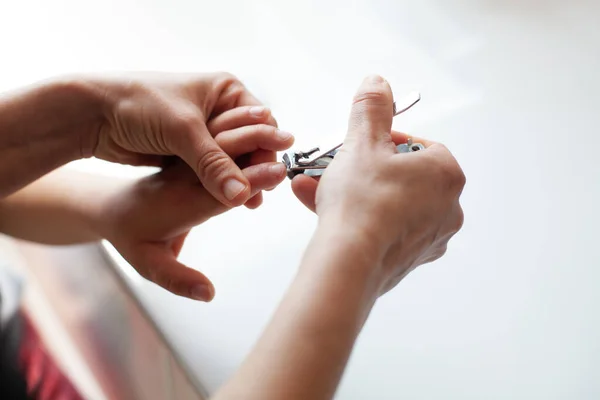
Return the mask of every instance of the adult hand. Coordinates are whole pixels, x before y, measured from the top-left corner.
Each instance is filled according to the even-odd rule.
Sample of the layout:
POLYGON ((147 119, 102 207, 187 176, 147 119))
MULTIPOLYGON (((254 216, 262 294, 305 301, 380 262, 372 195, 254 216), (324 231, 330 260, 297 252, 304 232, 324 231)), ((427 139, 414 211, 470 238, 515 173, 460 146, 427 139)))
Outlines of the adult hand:
MULTIPOLYGON (((219 202, 198 180, 193 170, 180 159, 173 159, 173 163, 158 173, 122 187, 117 188, 104 203, 99 213, 101 236, 109 240, 126 260, 145 278, 176 294, 204 301, 210 301, 214 295, 214 287, 205 275, 178 262, 177 258, 190 229, 232 208, 219 202)), ((276 129, 266 124, 244 125, 248 117, 236 109, 224 113, 213 125, 216 143, 231 159, 238 159, 245 154, 257 154, 254 160, 250 156, 249 165, 241 170, 249 183, 252 206, 259 206, 262 199, 260 192, 277 186, 285 177, 285 166, 281 163, 271 162, 268 153, 289 148, 294 138, 278 135, 276 129)))
MULTIPOLYGON (((145 278, 178 295, 209 302, 214 296, 214 287, 208 278, 200 272, 180 263, 177 259, 185 239, 191 228, 230 209, 214 198, 198 181, 195 174, 187 165, 180 162, 158 173, 116 190, 102 206, 99 214, 100 235, 112 243, 122 256, 145 278)), ((243 173, 251 186, 250 194, 254 195, 260 191, 278 185, 285 177, 285 167, 280 163, 264 163, 244 168, 243 173)))
POLYGON ((301 174, 293 179, 292 188, 298 199, 319 215, 319 229, 334 233, 325 237, 342 237, 360 248, 368 255, 381 278, 381 293, 390 290, 408 273, 417 266, 435 260, 444 254, 448 241, 462 226, 464 216, 458 200, 465 183, 465 176, 453 156, 444 145, 420 139, 414 139, 426 146, 425 150, 412 153, 398 154, 395 145, 407 141, 406 135, 391 131, 393 112, 393 98, 389 84, 378 76, 365 79, 355 97, 350 117, 348 133, 342 147, 319 181, 301 174))
MULTIPOLYGON (((260 124, 262 129, 269 125, 269 133, 275 133, 277 124, 267 109, 234 77, 225 73, 200 75, 170 74, 138 74, 132 79, 119 78, 105 79, 96 82, 103 94, 104 117, 99 125, 93 127, 92 134, 82 139, 82 154, 125 164, 163 166, 165 156, 178 156, 190 166, 208 192, 222 203, 231 207, 246 203, 251 196, 251 184, 234 161, 218 144, 214 137, 219 132, 260 124)), ((275 153, 272 148, 254 148, 254 155, 248 156, 246 166, 275 161, 275 153)), ((282 133, 286 137, 287 144, 291 145, 291 135, 282 133)), ((260 204, 259 191, 258 196, 250 206, 260 204)), ((248 127, 241 135, 252 129, 248 127)))

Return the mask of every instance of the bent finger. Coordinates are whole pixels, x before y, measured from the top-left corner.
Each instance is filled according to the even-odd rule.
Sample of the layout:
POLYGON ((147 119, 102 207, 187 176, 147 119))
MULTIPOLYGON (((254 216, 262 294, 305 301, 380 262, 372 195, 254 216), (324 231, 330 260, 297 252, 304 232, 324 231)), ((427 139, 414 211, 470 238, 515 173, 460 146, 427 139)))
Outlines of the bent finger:
POLYGON ((294 144, 294 139, 293 135, 272 126, 264 124, 257 124, 255 125, 249 125, 223 132, 216 137, 215 140, 219 147, 232 158, 234 159, 244 154, 251 153, 260 149, 274 151, 281 151, 289 149, 294 144))
POLYGON ((247 179, 231 157, 224 151, 210 135, 205 125, 201 123, 194 131, 189 132, 185 140, 175 154, 179 155, 186 163, 192 167, 205 188, 217 199, 225 205, 232 207, 244 204, 250 198, 250 186, 247 179))
POLYGON ((264 198, 263 197, 262 190, 255 195, 248 200, 248 201, 243 205, 249 209, 255 209, 261 206, 263 202, 264 198))
POLYGON ((248 105, 234 108, 226 111, 210 120, 207 124, 209 130, 213 137, 225 131, 226 131, 248 125, 261 124, 276 126, 276 122, 272 116, 269 108, 261 105, 248 105))

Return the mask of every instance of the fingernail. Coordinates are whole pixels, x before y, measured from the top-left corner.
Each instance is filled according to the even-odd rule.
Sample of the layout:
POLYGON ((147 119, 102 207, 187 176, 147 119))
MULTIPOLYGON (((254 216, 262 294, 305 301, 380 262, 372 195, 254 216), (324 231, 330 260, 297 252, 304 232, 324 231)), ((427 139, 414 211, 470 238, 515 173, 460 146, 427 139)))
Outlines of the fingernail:
POLYGON ((372 83, 381 83, 385 81, 381 76, 373 74, 375 75, 373 75, 368 76, 365 80, 365 82, 372 83))
POLYGON ((285 165, 283 163, 280 163, 272 165, 269 167, 269 171, 274 175, 281 175, 285 173, 286 169, 285 165))
POLYGON ((276 135, 282 140, 287 140, 292 137, 292 134, 288 132, 277 129, 276 135))
POLYGON ((211 290, 208 285, 200 284, 199 284, 191 288, 191 297, 195 299, 195 300, 206 301, 210 300, 212 296, 212 294, 211 290))
POLYGON ((261 117, 265 115, 267 111, 267 108, 263 106, 254 106, 249 109, 249 112, 252 116, 257 117, 261 117))
POLYGON ((225 182, 223 190, 225 196, 228 200, 232 200, 237 197, 240 193, 244 191, 246 187, 243 183, 238 180, 234 178, 230 178, 225 182))

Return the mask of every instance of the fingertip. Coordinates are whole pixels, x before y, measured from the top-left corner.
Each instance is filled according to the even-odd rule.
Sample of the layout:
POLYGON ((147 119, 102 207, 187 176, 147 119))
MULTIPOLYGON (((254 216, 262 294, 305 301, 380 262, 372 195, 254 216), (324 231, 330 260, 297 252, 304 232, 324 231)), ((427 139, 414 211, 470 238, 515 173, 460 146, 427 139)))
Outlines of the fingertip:
POLYGON ((294 194, 302 204, 306 206, 310 211, 316 212, 316 206, 315 202, 316 192, 318 186, 318 182, 314 179, 305 175, 298 175, 293 178, 291 184, 292 190, 294 194))
POLYGON ((393 105, 393 95, 389 83, 382 77, 378 75, 370 75, 364 79, 357 91, 354 101, 355 104, 362 103, 376 105, 393 105))
POLYGON ((286 131, 284 131, 280 129, 276 129, 276 135, 278 139, 290 146, 294 144, 295 138, 292 134, 286 131))
POLYGON ((358 97, 365 93, 370 94, 375 94, 385 98, 387 100, 388 96, 393 103, 393 97, 391 89, 389 82, 379 75, 374 74, 366 77, 361 84, 357 92, 358 97))
POLYGON ((282 163, 274 163, 269 166, 269 171, 275 178, 279 179, 279 182, 283 181, 286 175, 287 170, 286 166, 282 163))
POLYGON ((377 74, 371 74, 364 78, 363 83, 363 85, 376 84, 380 84, 386 82, 386 80, 381 76, 377 74))
POLYGON ((391 143, 390 134, 393 116, 393 97, 390 86, 380 75, 373 75, 364 79, 357 91, 353 99, 353 103, 351 112, 347 137, 347 141, 351 143, 357 141, 385 144, 386 148, 391 143))
POLYGON ((270 118, 271 114, 270 109, 265 106, 252 106, 248 108, 248 114, 253 118, 259 120, 267 120, 270 118))
POLYGON ((207 302, 211 302, 214 297, 215 293, 214 287, 209 281, 206 283, 200 283, 196 284, 190 288, 190 293, 189 297, 195 300, 200 301, 207 302))
POLYGON ((263 201, 263 196, 261 192, 258 192, 257 194, 252 197, 244 204, 247 208, 252 210, 256 209, 262 205, 263 201))
POLYGON ((268 119, 267 123, 270 125, 275 126, 273 127, 278 127, 278 123, 276 119, 272 116, 272 113, 271 113, 268 119))
POLYGON ((248 179, 251 185, 251 196, 253 196, 265 189, 276 186, 284 180, 286 175, 286 167, 281 163, 273 162, 275 163, 263 163, 258 165, 254 165, 244 169, 244 173, 248 179))

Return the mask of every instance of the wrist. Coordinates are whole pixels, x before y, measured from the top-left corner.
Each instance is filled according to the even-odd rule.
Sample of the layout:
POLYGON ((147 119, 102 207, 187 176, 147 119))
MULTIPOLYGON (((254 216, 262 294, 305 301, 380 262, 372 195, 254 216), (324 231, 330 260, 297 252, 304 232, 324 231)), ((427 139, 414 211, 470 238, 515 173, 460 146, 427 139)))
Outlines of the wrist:
POLYGON ((49 88, 60 107, 56 112, 62 121, 63 125, 55 128, 55 135, 63 141, 68 149, 72 160, 92 157, 94 150, 97 145, 101 128, 106 125, 106 114, 107 102, 106 89, 101 82, 81 76, 70 76, 59 78, 50 83, 49 88))
POLYGON ((40 83, 26 89, 0 96, 0 150, 4 156, 0 160, 0 197, 11 193, 53 170, 63 165, 82 157, 82 145, 87 139, 88 133, 98 129, 99 123, 100 96, 81 80, 63 78, 40 83))
POLYGON ((321 221, 308 247, 303 260, 301 269, 310 271, 316 268, 327 274, 332 273, 338 281, 354 286, 355 282, 345 282, 349 280, 356 281, 362 286, 364 291, 365 301, 374 303, 386 281, 383 265, 384 254, 376 244, 368 238, 365 232, 351 229, 338 229, 339 225, 332 226, 321 221))
POLYGON ((376 270, 380 269, 387 248, 384 242, 378 239, 376 233, 371 229, 366 229, 360 225, 351 223, 352 218, 345 216, 328 215, 326 216, 320 216, 315 236, 319 238, 319 242, 332 246, 338 247, 343 251, 358 257, 361 262, 376 270))

